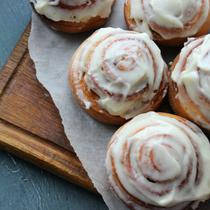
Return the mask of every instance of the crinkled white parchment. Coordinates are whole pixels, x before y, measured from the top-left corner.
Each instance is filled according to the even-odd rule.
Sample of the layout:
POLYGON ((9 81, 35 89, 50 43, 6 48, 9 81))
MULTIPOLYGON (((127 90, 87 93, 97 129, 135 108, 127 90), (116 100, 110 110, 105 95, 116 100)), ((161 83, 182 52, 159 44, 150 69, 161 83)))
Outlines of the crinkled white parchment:
MULTIPOLYGON (((105 167, 105 160, 107 144, 109 142, 110 138, 117 128, 102 124, 89 117, 78 105, 73 99, 68 85, 67 74, 69 62, 73 54, 78 47, 91 33, 69 35, 53 31, 46 26, 34 13, 32 19, 32 28, 29 40, 29 49, 30 55, 35 64, 37 77, 40 82, 49 92, 54 102, 60 113, 66 134, 83 165, 97 190, 101 194, 109 209, 114 210, 127 210, 128 208, 118 199, 116 195, 111 192, 109 183, 108 182, 105 167)), ((112 16, 106 26, 118 27, 126 29, 123 14, 123 0, 117 0, 113 10, 112 16)))

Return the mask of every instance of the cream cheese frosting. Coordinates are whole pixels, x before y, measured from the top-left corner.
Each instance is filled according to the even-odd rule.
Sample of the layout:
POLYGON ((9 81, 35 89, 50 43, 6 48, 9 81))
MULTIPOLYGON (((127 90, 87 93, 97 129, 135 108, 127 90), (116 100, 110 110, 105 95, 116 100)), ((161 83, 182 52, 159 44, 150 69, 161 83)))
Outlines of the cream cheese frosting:
POLYGON ((178 89, 177 96, 180 102, 189 115, 193 117, 197 123, 201 125, 207 129, 210 129, 210 35, 205 36, 197 39, 192 38, 187 42, 182 50, 177 63, 172 73, 171 79, 177 84, 178 89), (193 102, 200 111, 203 116, 208 120, 205 121, 196 111, 195 113, 191 110, 188 109, 189 100, 193 102), (184 86, 186 93, 185 95, 182 90, 184 86))
POLYGON ((195 35, 199 30, 207 19, 209 12, 209 0, 162 0, 161 2, 158 0, 126 0, 130 2, 130 18, 134 19, 135 25, 131 26, 135 31, 148 33, 152 38, 152 30, 158 33, 162 38, 167 39, 171 39, 181 37, 186 37, 195 35))
MULTIPOLYGON (((151 102, 160 90, 159 98, 164 97, 166 93, 167 73, 166 65, 163 60, 159 49, 146 33, 141 33, 143 34, 112 28, 103 28, 94 33, 88 40, 84 42, 77 52, 73 59, 72 65, 72 69, 78 69, 85 75, 84 79, 89 90, 95 92, 98 96, 98 104, 105 110, 112 115, 119 116, 128 119, 138 114, 147 110, 152 106, 151 102), (165 88, 161 93, 160 87, 165 88)), ((83 99, 86 101, 89 99, 83 99)))
POLYGON ((199 202, 209 199, 210 195, 210 145, 207 138, 197 126, 182 118, 177 119, 171 116, 165 116, 154 112, 150 112, 138 116, 120 128, 113 136, 109 144, 106 160, 106 166, 110 181, 115 191, 125 203, 133 209, 138 210, 182 210, 189 206, 197 207, 199 202))
POLYGON ((92 0, 94 1, 88 0, 30 0, 33 4, 36 11, 40 14, 45 16, 50 19, 54 21, 60 21, 81 22, 85 22, 92 17, 100 16, 102 18, 106 18, 110 15, 112 6, 114 2, 114 0, 92 0), (61 4, 66 5, 75 9, 70 9, 58 6, 61 4), (82 6, 77 8, 75 6, 82 6))

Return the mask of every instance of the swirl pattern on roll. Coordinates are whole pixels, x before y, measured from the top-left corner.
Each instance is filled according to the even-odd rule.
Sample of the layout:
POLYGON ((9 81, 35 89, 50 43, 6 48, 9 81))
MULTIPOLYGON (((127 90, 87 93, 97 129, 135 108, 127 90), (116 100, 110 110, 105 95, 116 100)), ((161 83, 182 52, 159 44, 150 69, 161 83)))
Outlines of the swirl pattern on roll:
POLYGON ((205 36, 197 39, 192 38, 186 43, 180 54, 178 61, 175 66, 171 76, 172 80, 175 84, 177 88, 177 98, 188 115, 197 123, 206 129, 210 130, 210 64, 210 34, 205 36))
POLYGON ((132 209, 137 210, 179 210, 188 209, 192 206, 195 208, 200 202, 209 199, 210 195, 210 179, 209 175, 210 169, 210 155, 209 157, 210 145, 208 140, 199 128, 190 122, 180 117, 176 117, 173 115, 159 114, 154 112, 150 112, 138 116, 120 128, 113 136, 109 144, 106 161, 106 165, 111 185, 120 198, 132 209))
POLYGON ((129 26, 134 30, 140 32, 147 32, 153 39, 161 37, 167 40, 168 39, 178 38, 191 36, 196 34, 200 29, 208 18, 209 10, 209 0, 167 0, 161 1, 161 5, 159 0, 127 0, 127 4, 130 3, 130 17, 134 22, 133 26, 129 26))
POLYGON ((111 8, 113 4, 114 0, 29 0, 33 3, 36 10, 39 14, 44 15, 48 18, 55 21, 60 21, 81 22, 85 22, 92 17, 94 17, 99 16, 103 18, 107 18, 110 14, 111 12, 111 8))
POLYGON ((167 89, 167 70, 166 65, 163 60, 159 49, 153 41, 149 38, 147 34, 141 34, 134 32, 111 28, 105 28, 97 31, 86 41, 81 46, 76 53, 71 64, 71 68, 80 72, 84 79, 86 85, 89 91, 93 91, 98 97, 97 102, 102 108, 112 115, 119 116, 128 119, 142 112, 153 110, 154 104, 165 96, 167 89))

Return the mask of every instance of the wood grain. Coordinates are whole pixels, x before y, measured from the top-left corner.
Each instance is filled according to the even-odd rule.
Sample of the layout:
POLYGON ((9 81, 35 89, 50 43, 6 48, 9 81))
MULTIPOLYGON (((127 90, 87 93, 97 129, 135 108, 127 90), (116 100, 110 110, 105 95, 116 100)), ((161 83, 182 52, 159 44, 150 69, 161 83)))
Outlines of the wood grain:
POLYGON ((66 137, 64 131, 58 111, 48 93, 37 80, 35 76, 35 71, 33 63, 30 58, 27 47, 30 26, 29 25, 17 45, 0 75, 0 146, 4 149, 53 173, 71 182, 84 187, 94 192, 95 190, 91 182, 75 154, 66 137))

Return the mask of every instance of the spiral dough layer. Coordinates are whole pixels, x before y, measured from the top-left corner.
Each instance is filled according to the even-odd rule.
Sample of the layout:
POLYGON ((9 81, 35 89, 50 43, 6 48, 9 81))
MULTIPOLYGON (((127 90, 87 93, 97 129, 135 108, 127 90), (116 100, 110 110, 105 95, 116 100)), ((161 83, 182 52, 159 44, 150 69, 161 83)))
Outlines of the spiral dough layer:
POLYGON ((165 0, 160 2, 159 0, 127 0, 127 4, 130 4, 130 16, 129 18, 133 20, 133 25, 129 26, 132 29, 139 32, 147 32, 151 37, 155 39, 154 35, 166 39, 182 38, 194 35, 198 32, 203 25, 207 19, 209 14, 209 0, 165 0))
MULTIPOLYGON (((97 96, 97 102, 99 106, 110 114, 116 116, 120 116, 126 119, 128 119, 140 113, 154 109, 154 105, 157 101, 161 101, 165 95, 167 90, 167 68, 161 56, 160 51, 156 44, 151 40, 147 34, 141 34, 134 32, 111 28, 105 28, 97 31, 86 41, 82 44, 73 57, 71 65, 71 70, 81 74, 80 79, 84 81, 89 91, 94 92, 97 96)), ((81 96, 81 89, 77 87, 77 95, 81 96)), ((89 101, 88 97, 83 97, 85 102, 89 101)))
POLYGON ((119 196, 131 209, 140 210, 177 210, 188 209, 192 206, 197 208, 199 201, 204 201, 210 197, 210 145, 208 140, 199 128, 190 122, 178 116, 166 114, 159 114, 154 112, 150 112, 138 116, 122 127, 116 132, 109 143, 106 161, 106 166, 111 184, 115 191, 119 196))
POLYGON ((197 39, 189 39, 185 46, 182 50, 178 60, 173 70, 171 78, 177 89, 176 97, 179 101, 181 105, 188 115, 193 120, 205 129, 210 130, 210 64, 210 34, 205 36, 197 39))
POLYGON ((39 14, 44 15, 48 18, 54 21, 60 21, 81 22, 86 22, 92 17, 100 16, 102 18, 106 18, 110 15, 112 6, 114 2, 114 0, 29 0, 33 3, 36 10, 39 14))

